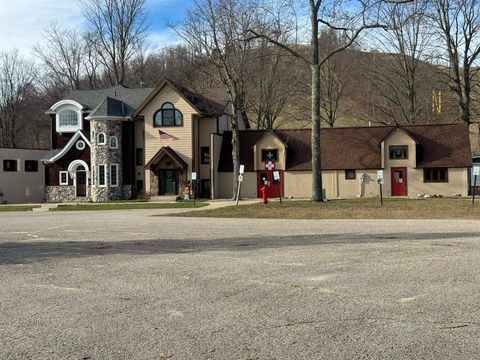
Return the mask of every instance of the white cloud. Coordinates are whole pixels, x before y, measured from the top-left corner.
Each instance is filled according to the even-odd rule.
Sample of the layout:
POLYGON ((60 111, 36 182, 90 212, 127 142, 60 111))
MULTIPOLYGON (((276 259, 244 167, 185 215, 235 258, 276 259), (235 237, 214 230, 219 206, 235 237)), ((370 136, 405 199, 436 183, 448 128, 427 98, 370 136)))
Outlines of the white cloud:
POLYGON ((17 47, 24 56, 32 56, 31 48, 37 43, 41 42, 43 29, 49 26, 52 21, 56 21, 61 27, 70 28, 81 28, 83 20, 79 6, 76 0, 0 0, 0 50, 7 50, 17 47))

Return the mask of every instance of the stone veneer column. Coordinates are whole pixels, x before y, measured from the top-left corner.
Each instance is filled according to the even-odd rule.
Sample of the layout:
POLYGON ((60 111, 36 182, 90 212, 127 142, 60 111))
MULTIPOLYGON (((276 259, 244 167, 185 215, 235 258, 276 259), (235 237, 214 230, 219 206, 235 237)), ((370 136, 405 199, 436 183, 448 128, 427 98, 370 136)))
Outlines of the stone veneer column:
POLYGON ((91 167, 95 169, 95 186, 91 186, 91 193, 92 201, 97 202, 123 199, 123 186, 122 171, 123 167, 122 160, 122 122, 119 120, 106 120, 92 119, 90 122, 91 131, 94 131, 94 137, 91 142, 91 167), (110 186, 110 164, 118 164, 118 186, 110 186), (106 187, 98 187, 98 165, 106 165, 106 187), (104 132, 106 139, 106 145, 97 145, 97 139, 100 132, 104 132), (111 136, 117 136, 117 149, 112 149, 109 145, 111 136))

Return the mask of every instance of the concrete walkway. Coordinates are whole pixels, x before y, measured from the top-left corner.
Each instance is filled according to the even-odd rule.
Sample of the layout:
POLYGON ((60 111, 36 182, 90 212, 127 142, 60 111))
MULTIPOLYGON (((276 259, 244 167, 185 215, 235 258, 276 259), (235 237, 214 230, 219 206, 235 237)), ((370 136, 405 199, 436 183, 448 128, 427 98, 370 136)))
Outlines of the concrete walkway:
MULTIPOLYGON (((235 205, 237 203, 233 200, 208 200, 208 206, 189 208, 175 208, 170 210, 176 210, 173 212, 179 212, 179 210, 184 210, 180 212, 211 210, 235 205)), ((51 209, 56 208, 62 205, 78 205, 78 203, 44 203, 40 204, 15 204, 17 205, 36 206, 40 205, 40 207, 33 208, 33 212, 47 212, 51 209)), ((175 201, 167 202, 163 200, 152 200, 154 201, 141 202, 135 201, 129 202, 109 203, 105 204, 119 205, 132 204, 160 204, 175 203, 175 201)), ((244 200, 240 200, 239 205, 247 205, 256 203, 260 202, 260 199, 246 199, 244 200)), ((103 203, 93 203, 89 202, 87 203, 81 203, 81 205, 91 206, 101 204, 103 203)))

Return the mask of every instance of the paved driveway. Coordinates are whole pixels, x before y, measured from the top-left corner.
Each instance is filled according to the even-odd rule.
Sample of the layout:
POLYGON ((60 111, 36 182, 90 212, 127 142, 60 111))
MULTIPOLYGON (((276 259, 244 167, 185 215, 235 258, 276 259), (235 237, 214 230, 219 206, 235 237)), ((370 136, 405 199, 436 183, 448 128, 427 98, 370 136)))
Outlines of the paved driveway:
POLYGON ((480 357, 480 221, 340 221, 240 220, 158 217, 159 210, 53 213, 0 213, 0 358, 7 359, 377 359, 471 359, 480 357))

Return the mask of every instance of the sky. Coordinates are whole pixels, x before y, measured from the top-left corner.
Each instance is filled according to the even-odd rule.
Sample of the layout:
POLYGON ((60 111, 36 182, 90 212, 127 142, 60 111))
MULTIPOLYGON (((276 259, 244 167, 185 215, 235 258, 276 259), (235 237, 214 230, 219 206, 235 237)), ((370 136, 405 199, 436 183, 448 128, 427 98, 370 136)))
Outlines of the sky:
MULTIPOLYGON (((42 32, 52 21, 56 21, 60 27, 82 30, 86 25, 82 16, 78 0, 0 0, 0 52, 16 48, 26 57, 33 57, 31 48, 36 44, 42 42, 42 32)), ((146 0, 149 14, 150 29, 149 42, 153 48, 159 48, 180 42, 179 38, 168 28, 168 23, 178 23, 183 19, 186 10, 190 5, 190 0, 146 0)))

